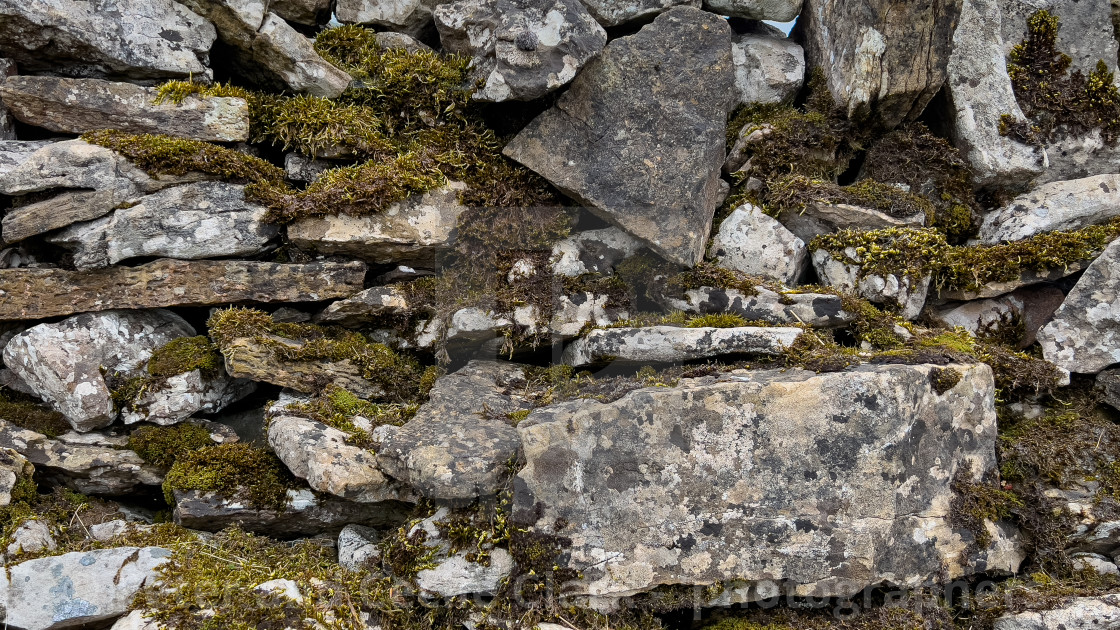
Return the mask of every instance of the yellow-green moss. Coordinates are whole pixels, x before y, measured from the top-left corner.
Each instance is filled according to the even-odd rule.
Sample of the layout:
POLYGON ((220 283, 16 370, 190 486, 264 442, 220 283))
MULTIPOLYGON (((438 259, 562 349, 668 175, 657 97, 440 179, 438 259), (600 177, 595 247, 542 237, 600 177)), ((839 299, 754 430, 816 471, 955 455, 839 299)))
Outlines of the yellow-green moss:
POLYGON ((859 265, 861 275, 891 275, 917 280, 936 271, 948 245, 943 234, 929 228, 888 228, 880 230, 862 231, 848 229, 815 237, 810 246, 813 250, 822 249, 829 252, 835 259, 848 264, 859 265))
POLYGON ((1050 140, 1059 135, 1082 135, 1098 129, 1106 143, 1114 144, 1120 135, 1120 94, 1113 82, 1113 76, 1103 59, 1087 76, 1079 71, 1070 72, 1071 58, 1057 49, 1057 41, 1060 25, 1058 17, 1041 9, 1028 18, 1026 39, 1012 49, 1006 66, 1020 107, 1031 122, 1030 134, 1024 133, 1024 126, 1007 119, 1001 121, 1001 133, 1015 135, 1024 141, 1050 140))
POLYGON ((372 427, 387 425, 401 426, 413 417, 419 408, 418 404, 377 404, 363 400, 356 395, 340 387, 331 385, 320 395, 307 402, 298 402, 286 407, 285 413, 305 414, 312 419, 340 430, 347 434, 347 442, 368 449, 375 450, 376 445, 369 433, 354 424, 353 419, 359 415, 368 420, 372 427))
POLYGON ((177 338, 153 351, 147 365, 148 374, 154 377, 163 378, 198 370, 205 376, 215 376, 223 364, 222 356, 215 345, 205 336, 177 338))
POLYGON ((705 327, 720 328, 734 328, 748 326, 752 324, 740 315, 732 313, 714 313, 693 317, 688 320, 684 327, 693 328, 701 328, 705 327))
POLYGON ((199 425, 188 422, 183 422, 170 426, 146 426, 138 428, 130 434, 127 447, 148 463, 163 468, 170 468, 179 456, 214 444, 209 430, 199 425))
POLYGON ((950 508, 950 523, 956 528, 968 530, 974 535, 976 549, 986 549, 993 540, 985 525, 985 521, 997 522, 1011 518, 1014 509, 1023 507, 1023 503, 1016 495, 1001 488, 990 482, 977 482, 973 480, 972 469, 970 464, 958 469, 951 483, 953 498, 950 508))
POLYGON ((747 105, 734 112, 728 125, 728 147, 729 151, 744 131, 748 134, 755 130, 767 129, 767 136, 752 145, 747 157, 751 165, 748 175, 767 180, 787 175, 801 175, 833 181, 846 167, 850 156, 846 143, 845 130, 842 123, 826 114, 814 111, 802 111, 785 105, 747 105))
POLYGON ((800 213, 810 203, 845 204, 874 209, 894 217, 910 217, 923 214, 932 225, 936 216, 936 210, 933 204, 923 197, 903 191, 894 186, 867 179, 848 186, 839 186, 830 182, 796 175, 781 178, 770 183, 768 192, 766 209, 767 213, 777 216, 786 211, 800 213))
POLYGON ((374 343, 358 332, 340 328, 301 323, 288 323, 276 322, 266 312, 248 308, 230 308, 221 310, 212 315, 207 323, 209 334, 223 353, 229 351, 229 344, 238 339, 251 339, 256 343, 271 349, 276 359, 282 361, 347 361, 360 369, 363 377, 381 386, 388 401, 403 403, 417 402, 427 393, 423 387, 430 387, 431 377, 425 378, 427 372, 438 368, 424 368, 414 359, 394 351, 384 344, 374 343), (295 346, 277 339, 296 341, 295 346))
POLYGON ((957 385, 962 378, 961 372, 953 368, 936 368, 930 371, 930 381, 935 392, 940 395, 948 391, 957 385))
POLYGON ((255 507, 277 510, 285 510, 287 490, 295 487, 294 479, 275 455, 261 448, 243 443, 227 443, 179 453, 165 479, 163 486, 165 498, 169 504, 174 505, 174 491, 186 491, 213 492, 230 499, 245 499, 255 507))
POLYGON ((37 403, 31 397, 17 392, 4 390, 0 392, 0 419, 18 426, 53 438, 72 430, 71 426, 62 414, 37 403))

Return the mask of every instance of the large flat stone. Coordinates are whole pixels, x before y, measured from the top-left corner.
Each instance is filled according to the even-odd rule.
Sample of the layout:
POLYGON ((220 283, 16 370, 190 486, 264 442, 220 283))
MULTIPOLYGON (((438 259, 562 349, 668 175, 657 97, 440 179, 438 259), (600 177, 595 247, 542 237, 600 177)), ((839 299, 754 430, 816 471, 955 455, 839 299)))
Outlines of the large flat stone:
POLYGON ((91 79, 77 79, 39 76, 14 76, 0 84, 0 97, 18 121, 56 132, 78 134, 101 129, 113 129, 134 133, 165 134, 207 141, 239 142, 248 140, 249 128, 248 106, 244 99, 221 97, 208 98, 188 97, 179 104, 168 102, 154 104, 158 90, 130 84, 91 79))
POLYGON ((121 308, 157 308, 175 306, 203 306, 247 302, 311 302, 348 297, 362 289, 367 266, 360 262, 335 263, 284 264, 238 261, 182 261, 162 259, 136 267, 115 267, 92 271, 74 271, 32 268, 0 269, 0 320, 26 320, 121 308))
POLYGON ((636 34, 611 41, 600 57, 588 64, 553 108, 539 116, 505 147, 505 154, 545 177, 564 193, 588 206, 592 211, 639 238, 668 259, 691 267, 702 259, 715 208, 722 200, 719 171, 725 156, 726 117, 737 100, 731 50, 730 27, 715 15, 687 7, 675 7, 663 13, 636 34))
POLYGON ((996 422, 993 374, 987 365, 955 365, 961 380, 939 395, 930 381, 936 366, 890 365, 818 375, 799 370, 751 372, 682 381, 678 387, 639 389, 612 403, 578 400, 536 410, 518 426, 527 466, 515 478, 514 521, 536 532, 570 539, 560 564, 581 572, 571 591, 609 598, 636 594, 664 585, 703 585, 738 580, 795 596, 848 597, 871 585, 913 588, 982 572, 1015 571, 1021 554, 993 555, 967 550, 974 536, 950 525, 951 481, 960 468, 971 465, 975 480, 995 469, 996 422))
POLYGON ((643 328, 617 328, 592 330, 585 336, 571 343, 564 351, 562 362, 568 365, 583 366, 606 361, 616 361, 649 363, 656 362, 681 362, 730 355, 778 355, 790 347, 803 332, 801 328, 774 328, 752 327, 728 328, 683 328, 667 326, 654 326, 643 328))
POLYGON ((320 497, 305 488, 298 490, 289 490, 283 511, 257 508, 241 500, 224 498, 214 493, 202 493, 197 491, 175 492, 174 522, 188 528, 206 531, 218 531, 236 525, 247 531, 282 538, 291 538, 301 536, 317 536, 326 533, 336 534, 350 523, 374 527, 396 526, 405 521, 413 506, 406 503, 360 503, 328 497, 320 497))
POLYGON ((977 237, 981 244, 996 244, 1024 239, 1049 232, 1074 230, 1105 222, 1120 215, 1120 174, 1106 174, 1076 180, 1051 182, 1040 186, 1012 200, 1008 205, 988 213, 984 217, 977 237))

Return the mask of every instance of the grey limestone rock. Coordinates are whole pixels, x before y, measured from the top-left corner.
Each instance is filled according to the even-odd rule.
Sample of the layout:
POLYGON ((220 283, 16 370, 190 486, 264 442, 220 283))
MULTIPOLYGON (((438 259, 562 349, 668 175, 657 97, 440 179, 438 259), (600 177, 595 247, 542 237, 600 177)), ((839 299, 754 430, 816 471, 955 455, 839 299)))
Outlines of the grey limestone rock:
POLYGON ((726 328, 684 328, 668 326, 652 326, 644 328, 616 328, 592 330, 585 336, 573 342, 565 349, 562 360, 567 365, 584 366, 612 360, 643 363, 669 362, 673 363, 731 355, 778 355, 790 347, 803 332, 801 328, 774 328, 752 327, 726 328))
POLYGON ((1086 270, 1055 313, 1051 322, 1037 334, 1045 358, 1069 372, 1095 374, 1114 363, 1120 362, 1120 274, 1120 240, 1113 242, 1086 270))

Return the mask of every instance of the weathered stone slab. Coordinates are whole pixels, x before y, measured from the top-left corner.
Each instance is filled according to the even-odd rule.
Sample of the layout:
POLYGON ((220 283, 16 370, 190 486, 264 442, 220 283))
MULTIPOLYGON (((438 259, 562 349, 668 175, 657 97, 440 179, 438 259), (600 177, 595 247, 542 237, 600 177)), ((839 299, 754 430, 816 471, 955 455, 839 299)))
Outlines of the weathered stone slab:
POLYGON ((735 289, 721 289, 709 287, 686 290, 682 296, 662 295, 659 300, 667 309, 702 314, 730 313, 739 315, 749 321, 766 321, 776 325, 791 324, 804 324, 819 328, 831 328, 843 326, 853 321, 853 315, 843 310, 842 299, 837 295, 799 292, 780 293, 759 285, 752 296, 735 289))
POLYGON ((1120 174, 1107 174, 1069 181, 1059 181, 1045 184, 1017 197, 1004 207, 988 213, 984 216, 977 238, 983 244, 992 244, 1020 240, 1048 232, 1075 230, 1092 225, 1102 223, 1120 215, 1120 174))
POLYGON ((89 222, 75 224, 46 239, 73 251, 73 264, 78 269, 102 268, 136 257, 166 257, 180 259, 195 259, 254 256, 267 250, 280 233, 280 228, 265 221, 269 209, 245 199, 244 186, 222 182, 200 182, 165 189, 143 197, 134 205, 114 210, 108 215, 89 222))
POLYGON ((639 389, 610 404, 583 399, 535 410, 519 426, 527 465, 515 478, 514 521, 542 533, 571 539, 561 563, 582 573, 572 591, 608 598, 638 594, 662 585, 704 585, 735 580, 765 584, 779 594, 846 598, 879 583, 907 589, 983 572, 1015 571, 1022 554, 994 555, 968 550, 974 536, 950 525, 951 479, 966 465, 976 480, 995 469, 996 422, 993 375, 987 364, 950 366, 961 375, 957 384, 939 395, 930 380, 936 366, 865 366, 840 373, 814 374, 800 370, 751 372, 683 381, 678 387, 639 389))
POLYGON ((406 314, 410 311, 410 305, 405 291, 395 286, 380 286, 370 288, 344 300, 334 302, 314 317, 314 322, 333 324, 349 327, 357 327, 376 323, 380 319, 406 314))
POLYGON ((773 328, 751 327, 729 328, 683 328, 667 326, 653 326, 644 328, 617 328, 592 330, 585 336, 573 342, 563 351, 562 362, 567 365, 582 366, 613 360, 647 363, 662 362, 679 362, 739 354, 777 355, 789 348, 804 331, 800 328, 773 328))
POLYGON ((755 276, 766 278, 791 286, 795 285, 808 266, 808 254, 805 241, 797 236, 777 220, 765 214, 761 208, 748 203, 735 209, 721 225, 709 248, 709 256, 721 266, 755 276))
POLYGON ((184 78, 191 76, 209 79, 208 53, 216 37, 214 26, 174 0, 107 0, 96 4, 79 0, 44 0, 35 2, 9 1, 0 5, 0 49, 26 73, 62 71, 73 76, 124 77, 137 79, 184 78))
POLYGON ((316 496, 310 489, 288 490, 287 502, 283 511, 256 508, 243 501, 224 498, 213 493, 203 493, 196 491, 175 491, 174 521, 187 528, 205 531, 218 531, 236 525, 247 531, 282 538, 301 536, 317 536, 326 533, 338 533, 346 525, 355 524, 377 527, 396 526, 405 521, 413 506, 406 503, 360 503, 316 496))
POLYGON ((127 613, 134 597, 142 588, 154 584, 159 577, 156 569, 170 558, 172 551, 159 547, 117 547, 29 560, 9 567, 5 576, 0 579, 0 603, 3 611, 0 621, 9 627, 30 630, 42 630, 104 626, 108 622, 127 613))
POLYGON ((528 125, 504 150, 505 154, 545 177, 559 189, 644 242, 670 260, 689 266, 701 261, 715 208, 722 200, 719 172, 725 156, 726 119, 736 100, 729 26, 716 16, 688 7, 673 7, 633 35, 613 40, 596 60, 587 65, 556 104, 528 125))
POLYGON ((203 306, 247 302, 313 302, 347 297, 362 289, 367 266, 360 262, 336 263, 283 264, 240 261, 182 261, 163 259, 137 267, 115 267, 92 271, 70 271, 58 269, 0 269, 0 320, 26 320, 121 308, 157 308, 173 306, 203 306))
POLYGON ((18 121, 56 132, 78 134, 96 130, 113 129, 134 133, 151 133, 171 135, 207 141, 239 142, 248 140, 249 127, 248 106, 244 99, 223 97, 203 98, 189 96, 179 104, 168 102, 155 104, 157 90, 128 83, 111 82, 95 79, 78 79, 43 76, 14 76, 0 83, 0 97, 18 121))
POLYGON ((918 117, 946 81, 946 69, 952 49, 952 34, 960 16, 962 0, 951 0, 944 2, 914 2, 910 0, 806 0, 798 25, 805 51, 809 70, 819 69, 824 73, 834 100, 854 119, 874 119, 888 129, 918 117))
POLYGON ((1112 364, 1120 362, 1120 239, 1112 243, 1086 270, 1055 313, 1053 319, 1037 335, 1045 358, 1069 372, 1095 374, 1112 364))
POLYGON ((505 414, 524 408, 514 395, 504 390, 507 383, 525 378, 522 366, 493 362, 473 361, 459 371, 439 379, 431 392, 429 402, 423 405, 415 417, 400 428, 385 428, 377 458, 378 465, 389 475, 411 486, 420 494, 434 499, 467 499, 494 494, 507 463, 517 454, 520 444, 517 431, 505 414), (485 415, 478 412, 483 409, 489 410, 485 415))

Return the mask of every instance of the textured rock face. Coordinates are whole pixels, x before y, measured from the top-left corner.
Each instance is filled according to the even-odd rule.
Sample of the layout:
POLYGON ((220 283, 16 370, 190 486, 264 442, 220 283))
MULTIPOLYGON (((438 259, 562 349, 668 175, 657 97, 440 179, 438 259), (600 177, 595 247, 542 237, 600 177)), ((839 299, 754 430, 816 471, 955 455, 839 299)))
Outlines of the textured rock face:
POLYGON ((1120 215, 1120 175, 1109 174, 1068 181, 1061 181, 1045 184, 1016 198, 1006 206, 985 215, 977 237, 982 244, 989 244, 1019 240, 1047 232, 1072 230, 1101 223, 1120 215))
POLYGON ((568 277, 576 277, 588 273, 608 274, 614 271, 616 266, 624 260, 638 252, 642 245, 638 240, 618 228, 611 227, 602 229, 585 231, 573 235, 555 244, 552 251, 552 269, 555 274, 568 277))
POLYGON ((803 0, 705 0, 703 5, 705 9, 721 15, 758 20, 769 20, 779 22, 788 22, 797 17, 801 10, 803 0))
POLYGON ((828 328, 840 326, 852 321, 852 315, 844 311, 841 298, 837 295, 808 293, 781 294, 759 285, 755 295, 745 295, 739 290, 706 287, 686 290, 683 296, 662 296, 660 301, 666 308, 700 314, 728 313, 737 314, 749 321, 763 320, 775 324, 795 324, 800 323, 819 328, 828 328))
POLYGON ((361 503, 371 503, 389 500, 409 500, 413 497, 384 475, 377 467, 374 454, 366 449, 347 444, 347 435, 339 430, 311 420, 281 412, 270 420, 268 431, 268 441, 273 450, 295 476, 306 480, 312 489, 361 503))
POLYGON ((777 219, 798 238, 807 244, 815 237, 843 229, 864 230, 874 230, 895 227, 920 227, 926 225, 927 217, 923 212, 906 217, 896 217, 872 208, 867 208, 845 204, 833 204, 821 202, 809 202, 800 212, 788 211, 782 212, 777 219))
POLYGON ((457 372, 441 378, 432 389, 429 400, 409 422, 396 430, 386 429, 377 458, 378 466, 391 476, 409 485, 425 497, 441 499, 468 499, 495 493, 508 460, 517 454, 520 444, 517 431, 505 415, 523 407, 514 396, 503 391, 506 383, 525 378, 521 366, 491 362, 473 361, 457 372), (489 413, 482 415, 477 412, 488 408, 489 413))
POLYGON ((0 447, 0 507, 6 506, 11 503, 11 493, 17 482, 22 478, 30 478, 34 473, 34 467, 29 460, 13 448, 7 447, 0 447))
POLYGON ((1045 358, 1070 372, 1096 374, 1113 363, 1120 362, 1120 240, 1113 242, 1086 270, 1055 313, 1052 321, 1037 334, 1045 358))
POLYGON ((202 493, 195 491, 175 492, 174 518, 176 523, 188 528, 204 531, 218 531, 236 525, 247 531, 283 538, 338 533, 345 525, 354 524, 375 527, 396 526, 405 520, 412 506, 404 503, 361 503, 317 496, 309 489, 289 490, 287 503, 283 511, 256 508, 242 501, 224 498, 213 493, 202 493))
POLYGON ((256 383, 248 380, 230 378, 223 370, 213 376, 203 376, 199 369, 188 372, 172 376, 150 386, 138 397, 121 410, 121 419, 126 424, 145 422, 167 426, 187 419, 195 413, 215 413, 255 391, 256 383))
POLYGON ((204 19, 173 0, 108 0, 95 5, 81 0, 52 0, 39 2, 6 2, 0 5, 0 48, 26 72, 57 71, 61 69, 74 76, 124 77, 143 79, 196 76, 209 77, 208 53, 216 37, 214 27, 204 19))
POLYGON ((4 348, 4 363, 44 400, 64 415, 77 431, 86 431, 108 425, 118 416, 105 377, 116 372, 128 375, 146 362, 152 351, 176 338, 195 335, 194 329, 178 316, 167 311, 112 311, 104 313, 80 315, 55 324, 40 324, 14 337, 4 348))
POLYGON ((777 220, 763 213, 761 209, 751 204, 747 204, 736 209, 722 224, 709 249, 709 255, 717 261, 720 266, 777 281, 792 286, 804 272, 808 264, 808 254, 805 242, 796 236, 777 220))
POLYGON ((1086 75, 1095 70, 1099 60, 1104 60, 1110 72, 1116 72, 1118 47, 1111 17, 1110 0, 1081 0, 1074 2, 1067 0, 998 0, 1004 57, 1009 55, 1013 47, 1025 39, 1028 19, 1038 10, 1046 10, 1059 17, 1061 26, 1058 32, 1057 48, 1070 56, 1072 61, 1071 68, 1082 71, 1086 75))
POLYGON ((0 141, 0 180, 11 170, 26 161, 33 154, 40 149, 52 143, 51 141, 25 141, 5 139, 0 141))
MULTIPOLYGON (((892 274, 885 275, 871 274, 863 274, 859 265, 854 265, 837 259, 827 250, 815 250, 812 256, 814 266, 823 284, 847 292, 854 293, 876 304, 897 304, 900 308, 899 316, 911 320, 917 318, 927 299, 931 276, 927 275, 921 278, 892 274)), ((856 251, 852 248, 848 248, 845 253, 853 257, 856 251)))
POLYGON ((1120 630, 1120 595, 1111 594, 1093 598, 1088 597, 1076 598, 1068 604, 1060 608, 1038 612, 1026 612, 1013 615, 1006 615, 995 621, 993 630, 1120 630))
POLYGON ((1008 115, 1021 122, 1025 118, 1015 96, 1006 68, 1006 58, 1001 30, 1000 0, 964 0, 957 29, 953 35, 953 51, 947 67, 946 91, 951 115, 949 129, 955 145, 972 167, 976 184, 983 186, 1021 187, 1043 171, 1047 163, 1045 152, 999 134, 1001 116, 1008 115))
POLYGON ((1032 287, 1024 287, 1006 295, 995 298, 977 300, 934 311, 932 317, 950 329, 961 327, 974 334, 1000 331, 1013 330, 1017 323, 1022 324, 1022 335, 1019 341, 1020 348, 1032 345, 1040 328, 1048 322, 1065 298, 1061 290, 1053 286, 1040 285, 1032 287))
POLYGON ((96 79, 73 79, 50 77, 17 76, 8 78, 0 86, 0 96, 18 121, 57 132, 78 134, 101 129, 115 129, 135 133, 161 133, 209 141, 238 142, 247 140, 249 131, 248 107, 244 99, 219 97, 215 98, 188 97, 179 105, 171 103, 155 104, 156 90, 127 83, 108 82, 96 79))
POLYGON ((418 34, 431 23, 433 7, 440 4, 439 0, 337 0, 335 7, 335 15, 340 22, 347 23, 367 24, 380 26, 414 35, 418 34))
POLYGON ((0 420, 0 447, 12 449, 24 454, 31 463, 36 466, 41 474, 85 494, 115 496, 127 494, 143 486, 156 487, 164 481, 162 472, 147 464, 134 452, 120 448, 121 444, 82 444, 50 439, 43 435, 0 420))
POLYGON ((804 41, 807 62, 810 70, 818 68, 825 73, 832 96, 851 116, 858 119, 871 118, 888 128, 918 117, 945 82, 953 31, 960 15, 962 0, 950 0, 945 2, 898 0, 806 0, 798 25, 804 41))
POLYGON ((655 326, 644 328, 618 328, 594 330, 566 347, 561 361, 566 365, 583 366, 611 360, 642 362, 680 362, 736 354, 777 355, 791 346, 803 332, 801 328, 768 328, 752 327, 730 328, 682 328, 666 326, 655 326))
MULTIPOLYGON (((957 385, 943 394, 935 393, 929 377, 935 366, 867 366, 848 372, 816 375, 802 371, 764 372, 684 381, 676 388, 640 389, 609 405, 584 399, 537 410, 519 425, 527 465, 515 480, 514 518, 536 531, 571 538, 568 566, 583 573, 577 591, 607 597, 636 594, 663 584, 705 585, 726 580, 764 581, 788 594, 844 598, 880 582, 909 587, 972 573, 965 550, 972 537, 949 526, 950 480, 959 467, 972 464, 975 476, 995 467, 994 384, 991 369, 981 366, 953 366, 962 376, 957 385)), ((1012 558, 986 563, 981 552, 977 570, 1014 570, 1012 558)))
POLYGON ((269 9, 285 20, 299 24, 314 26, 323 20, 324 16, 329 15, 331 4, 330 0, 275 0, 269 3, 269 9))
POLYGON ((315 322, 335 324, 348 327, 358 327, 375 322, 383 317, 408 313, 410 307, 405 290, 391 286, 371 287, 351 297, 331 304, 314 318, 315 322))
POLYGON ((792 101, 803 84, 805 73, 804 49, 775 29, 758 29, 753 32, 734 35, 732 52, 735 69, 735 81, 741 104, 771 103, 784 103, 792 101))
POLYGON ((607 40, 607 34, 578 0, 459 0, 437 6, 433 14, 443 47, 448 51, 473 57, 472 66, 476 77, 484 82, 483 87, 474 93, 473 98, 484 101, 531 100, 540 97, 569 83, 586 62, 601 52, 607 40))
POLYGON ((158 580, 156 569, 170 558, 171 551, 158 547, 119 547, 67 554, 27 561, 10 567, 6 576, 0 580, 0 599, 6 612, 2 620, 7 626, 32 630, 44 630, 58 628, 87 627, 110 621, 127 613, 133 598, 140 589, 158 580))
POLYGON ((356 571, 366 568, 376 567, 380 562, 381 553, 378 544, 380 536, 377 530, 359 525, 347 525, 339 534, 337 543, 339 563, 346 568, 356 571))
POLYGON ((591 210, 642 240, 670 260, 691 266, 702 258, 714 211, 721 199, 719 172, 724 156, 726 117, 736 101, 729 26, 716 16, 688 7, 676 7, 662 14, 636 34, 611 41, 601 56, 584 69, 556 105, 533 121, 505 149, 505 154, 534 170, 591 210))
POLYGON ((90 222, 72 225, 47 240, 73 250, 75 267, 79 269, 101 268, 133 258, 154 256, 181 259, 200 259, 217 257, 252 256, 262 252, 279 236, 280 228, 264 222, 268 209, 245 199, 244 186, 219 182, 200 182, 166 189, 144 197, 136 204, 90 222))
POLYGON ((450 247, 459 216, 467 209, 458 202, 457 193, 465 188, 465 183, 451 182, 448 186, 393 204, 377 215, 361 217, 342 215, 302 219, 288 227, 288 236, 293 245, 327 254, 337 254, 353 256, 379 264, 400 264, 432 269, 440 256, 450 247))
POLYGON ((337 98, 349 86, 350 76, 322 59, 314 49, 311 41, 288 24, 281 17, 267 9, 267 4, 248 0, 184 0, 184 5, 213 22, 220 40, 237 51, 242 72, 266 83, 276 83, 294 91, 327 98, 337 98))
POLYGON ((362 289, 366 268, 362 262, 332 263, 285 264, 238 261, 180 261, 163 259, 137 267, 116 267, 96 271, 76 272, 58 269, 0 269, 0 320, 24 320, 122 308, 157 308, 173 306, 200 306, 246 302, 310 302, 347 297, 362 289))
POLYGON ((319 392, 326 383, 333 383, 364 398, 378 398, 386 394, 382 386, 364 378, 362 368, 348 360, 337 361, 323 360, 283 360, 278 356, 277 347, 283 347, 293 351, 301 348, 303 341, 272 337, 272 345, 253 338, 242 338, 231 340, 224 348, 226 371, 232 376, 270 383, 305 393, 319 392))
POLYGON ((498 592, 503 580, 511 574, 514 566, 513 558, 506 549, 486 545, 485 551, 489 554, 488 562, 471 561, 476 554, 465 550, 452 554, 450 545, 446 535, 440 531, 442 525, 452 522, 449 518, 450 514, 447 508, 440 508, 436 513, 413 526, 410 531, 410 535, 422 532, 426 535, 425 543, 434 549, 433 567, 418 572, 415 579, 416 587, 430 596, 452 597, 471 594, 490 595, 498 592))
POLYGON ((631 22, 650 18, 675 6, 688 6, 697 8, 701 7, 701 0, 581 0, 598 22, 605 27, 619 26, 631 22))

